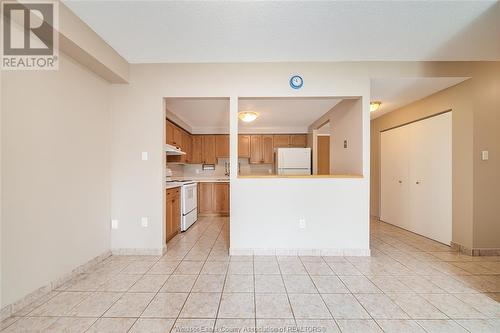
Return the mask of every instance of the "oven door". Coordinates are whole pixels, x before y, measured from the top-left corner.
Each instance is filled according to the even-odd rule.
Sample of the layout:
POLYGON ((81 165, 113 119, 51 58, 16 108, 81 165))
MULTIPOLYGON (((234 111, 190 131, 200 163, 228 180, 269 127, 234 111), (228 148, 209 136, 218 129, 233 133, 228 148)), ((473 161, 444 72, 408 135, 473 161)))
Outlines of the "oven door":
POLYGON ((189 183, 191 184, 186 184, 182 186, 182 215, 186 215, 192 211, 197 208, 197 183, 189 183))

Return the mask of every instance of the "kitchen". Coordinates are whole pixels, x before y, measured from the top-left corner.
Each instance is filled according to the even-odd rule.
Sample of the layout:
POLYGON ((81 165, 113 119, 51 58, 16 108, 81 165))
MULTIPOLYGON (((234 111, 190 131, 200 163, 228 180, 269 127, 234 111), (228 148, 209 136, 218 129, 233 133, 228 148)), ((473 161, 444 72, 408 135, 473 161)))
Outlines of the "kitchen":
MULTIPOLYGON (((166 182, 166 238, 167 242, 194 224, 200 217, 211 216, 226 217, 230 215, 230 171, 229 98, 165 98, 166 116, 165 122, 166 182)), ((333 156, 341 155, 336 150, 332 153, 330 132, 344 132, 336 126, 330 126, 331 114, 342 113, 343 99, 325 97, 323 98, 239 98, 238 111, 237 177, 244 179, 259 178, 360 177, 335 172, 333 156)))

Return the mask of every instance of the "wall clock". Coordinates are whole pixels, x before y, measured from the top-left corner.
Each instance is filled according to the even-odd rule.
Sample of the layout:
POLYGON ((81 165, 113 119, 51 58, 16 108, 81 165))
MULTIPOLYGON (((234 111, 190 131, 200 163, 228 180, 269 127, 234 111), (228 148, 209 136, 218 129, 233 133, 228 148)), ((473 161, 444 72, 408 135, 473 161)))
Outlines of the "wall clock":
POLYGON ((302 77, 298 75, 295 75, 291 77, 289 83, 291 87, 291 88, 296 89, 300 89, 303 85, 304 82, 303 81, 302 77))

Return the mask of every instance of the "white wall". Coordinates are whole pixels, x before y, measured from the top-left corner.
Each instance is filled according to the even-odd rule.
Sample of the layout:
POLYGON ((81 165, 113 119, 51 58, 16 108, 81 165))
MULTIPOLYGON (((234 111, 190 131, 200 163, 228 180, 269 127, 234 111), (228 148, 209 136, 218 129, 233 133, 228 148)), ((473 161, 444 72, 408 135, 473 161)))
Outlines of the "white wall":
POLYGON ((12 303, 31 292, 69 273, 75 268, 110 249, 110 159, 110 135, 109 84, 61 53, 59 71, 8 71, 2 73, 1 101, 2 111, 1 135, 2 151, 2 237, 1 242, 2 306, 12 303))
POLYGON ((120 219, 120 228, 112 231, 112 249, 135 248, 161 250, 164 243, 164 185, 163 181, 164 163, 163 143, 164 139, 164 120, 163 97, 221 97, 230 96, 231 174, 231 249, 235 251, 251 248, 325 248, 329 249, 348 248, 367 250, 369 237, 369 143, 369 77, 366 72, 352 71, 344 64, 285 64, 170 64, 131 65, 130 85, 113 85, 112 90, 113 135, 112 140, 112 218, 120 219), (308 179, 278 179, 254 180, 237 178, 237 97, 277 97, 310 96, 363 96, 362 140, 363 144, 363 179, 331 179, 327 181, 308 179), (288 84, 289 76, 299 72, 306 82, 300 91, 292 90, 288 84), (307 238, 298 230, 298 218, 304 216, 308 219, 307 238), (146 229, 140 226, 140 216, 149 216, 151 225, 146 229), (149 151, 150 161, 141 161, 141 151, 149 151), (265 236, 269 231, 280 229, 280 235, 265 236))

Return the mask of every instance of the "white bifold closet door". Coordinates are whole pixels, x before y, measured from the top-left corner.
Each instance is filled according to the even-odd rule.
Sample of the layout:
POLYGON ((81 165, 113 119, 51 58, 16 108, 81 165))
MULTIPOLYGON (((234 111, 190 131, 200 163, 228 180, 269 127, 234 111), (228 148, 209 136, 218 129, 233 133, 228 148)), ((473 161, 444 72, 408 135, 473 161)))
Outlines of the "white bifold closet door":
POLYGON ((452 113, 448 112, 436 116, 386 131, 381 133, 381 191, 380 216, 381 220, 449 245, 452 235, 452 113))

